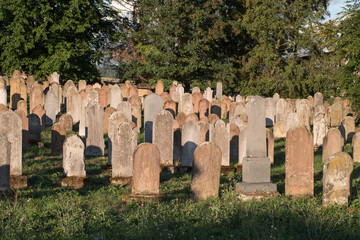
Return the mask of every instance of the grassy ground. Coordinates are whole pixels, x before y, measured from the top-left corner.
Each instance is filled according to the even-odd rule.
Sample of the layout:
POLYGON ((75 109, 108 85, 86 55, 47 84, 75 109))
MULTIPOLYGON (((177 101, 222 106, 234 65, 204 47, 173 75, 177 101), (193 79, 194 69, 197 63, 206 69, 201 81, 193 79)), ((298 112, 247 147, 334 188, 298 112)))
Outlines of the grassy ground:
MULTIPOLYGON (((41 134, 46 146, 40 149, 33 147, 24 154, 24 174, 28 176, 28 188, 17 191, 17 201, 0 201, 0 239, 360 239, 360 202, 358 194, 360 176, 360 165, 355 163, 354 168, 352 194, 349 206, 323 207, 321 202, 322 188, 322 171, 321 152, 315 152, 315 197, 306 199, 298 198, 292 199, 284 195, 284 180, 285 176, 284 155, 285 140, 280 139, 275 142, 275 162, 272 167, 272 181, 277 184, 281 197, 260 201, 243 202, 237 199, 234 189, 235 183, 241 180, 241 174, 231 174, 227 176, 221 175, 220 197, 196 203, 189 199, 191 174, 185 173, 178 173, 174 175, 162 174, 160 189, 167 197, 167 201, 160 203, 140 203, 134 202, 126 203, 122 201, 122 194, 131 192, 121 186, 110 185, 108 179, 112 174, 103 168, 107 162, 107 158, 86 158, 86 171, 89 178, 89 184, 80 190, 60 187, 62 175, 62 156, 50 156, 50 129, 48 128, 41 134)), ((345 150, 351 154, 351 145, 346 145, 345 150)), ((144 139, 141 134, 138 141, 144 139)))

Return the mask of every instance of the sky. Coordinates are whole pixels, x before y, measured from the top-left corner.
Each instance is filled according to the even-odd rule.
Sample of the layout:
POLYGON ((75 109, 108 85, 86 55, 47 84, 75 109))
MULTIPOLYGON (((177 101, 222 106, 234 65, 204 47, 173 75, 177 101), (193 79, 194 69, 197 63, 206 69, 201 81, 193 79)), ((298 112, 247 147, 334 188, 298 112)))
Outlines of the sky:
POLYGON ((330 0, 330 3, 328 7, 328 11, 330 12, 330 19, 332 19, 332 20, 338 17, 337 13, 341 12, 343 10, 342 7, 344 7, 346 5, 346 1, 348 0, 330 0))

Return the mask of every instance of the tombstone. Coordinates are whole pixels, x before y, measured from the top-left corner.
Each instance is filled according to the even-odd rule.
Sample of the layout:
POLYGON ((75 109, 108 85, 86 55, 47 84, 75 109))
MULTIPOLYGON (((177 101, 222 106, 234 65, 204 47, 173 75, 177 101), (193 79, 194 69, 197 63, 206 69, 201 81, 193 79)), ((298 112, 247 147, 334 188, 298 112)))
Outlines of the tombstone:
POLYGON ((208 141, 209 141, 209 123, 205 121, 200 121, 196 123, 199 125, 200 129, 200 144, 205 142, 208 141))
POLYGON ((280 99, 280 95, 277 93, 276 92, 273 96, 273 99, 275 107, 276 109, 276 102, 280 99))
POLYGON ((337 102, 335 102, 331 107, 331 127, 339 127, 341 124, 343 118, 342 115, 342 107, 341 103, 337 102))
POLYGON ((132 121, 133 122, 135 123, 137 127, 137 130, 139 133, 142 125, 140 124, 142 123, 141 118, 142 115, 140 114, 142 113, 141 109, 141 105, 139 105, 135 103, 133 104, 131 104, 132 121))
POLYGON ((143 143, 138 145, 134 153, 133 158, 133 166, 132 189, 132 195, 155 195, 155 196, 159 194, 160 176, 160 153, 156 145, 149 143, 143 143))
POLYGON ((307 99, 301 99, 296 109, 296 111, 299 117, 299 120, 300 126, 303 126, 310 130, 310 122, 311 108, 310 104, 307 99))
POLYGON ((168 111, 172 114, 173 118, 175 118, 176 114, 176 102, 170 99, 170 100, 165 101, 164 105, 164 109, 168 111))
POLYGON ((192 119, 196 122, 200 121, 199 120, 196 114, 194 113, 186 115, 185 120, 185 122, 191 119, 192 119))
POLYGON ((156 83, 155 89, 155 93, 159 95, 160 95, 162 94, 164 90, 164 86, 162 81, 160 80, 159 79, 156 83))
POLYGON ((28 117, 29 135, 29 140, 32 142, 36 142, 36 143, 41 141, 41 129, 42 131, 41 125, 41 121, 38 115, 34 114, 29 114, 28 117))
POLYGON ((352 138, 356 131, 355 126, 355 122, 353 117, 347 116, 343 118, 341 126, 343 126, 343 134, 342 134, 344 138, 345 143, 347 142, 351 142, 352 140, 352 138))
POLYGON ((131 85, 129 88, 129 98, 132 96, 138 96, 138 90, 136 86, 131 85))
POLYGON ((12 109, 16 109, 17 103, 20 99, 21 101, 21 91, 20 86, 21 82, 20 78, 22 77, 13 76, 10 80, 10 99, 9 108, 12 109))
POLYGON ((90 101, 86 107, 86 115, 85 120, 86 128, 85 133, 86 131, 86 147, 85 152, 86 156, 104 156, 104 145, 103 130, 104 122, 103 124, 104 118, 104 111, 102 107, 98 103, 94 101, 90 101))
POLYGON ((155 116, 159 111, 163 109, 163 103, 162 99, 159 95, 155 94, 150 94, 145 97, 144 104, 144 124, 145 132, 144 130, 145 136, 145 142, 152 142, 153 125, 153 121, 155 116))
POLYGON ((215 124, 218 120, 220 120, 219 116, 216 114, 210 114, 208 118, 208 122, 211 124, 215 124))
POLYGON ((79 92, 86 89, 86 86, 87 84, 85 80, 80 80, 78 83, 78 92, 79 92))
POLYGON ((270 160, 267 156, 266 145, 266 133, 265 110, 265 99, 259 96, 255 96, 250 99, 246 106, 246 111, 248 115, 248 123, 246 131, 247 134, 246 139, 246 156, 243 160, 242 165, 242 182, 236 184, 236 189, 242 194, 253 193, 258 194, 262 194, 265 192, 272 194, 277 192, 276 185, 270 182, 270 160))
POLYGON ((51 74, 50 77, 50 83, 55 83, 59 84, 59 80, 60 76, 57 72, 55 72, 51 74))
POLYGON ((191 198, 196 201, 204 200, 209 197, 217 197, 219 193, 220 180, 221 162, 221 151, 219 147, 214 144, 210 142, 205 142, 198 146, 194 152, 194 159, 192 172, 191 185, 191 198))
POLYGON ((11 174, 10 184, 12 188, 22 188, 27 186, 27 180, 26 176, 22 176, 22 121, 20 117, 13 111, 9 110, 4 112, 0 114, 0 130, 6 137, 9 143, 10 165, 10 176, 11 174))
POLYGON ((97 82, 93 84, 93 89, 101 89, 101 84, 97 82))
POLYGON ((57 84, 53 83, 52 85, 51 83, 50 90, 52 90, 54 92, 57 98, 56 103, 56 114, 57 114, 61 111, 62 97, 62 93, 61 86, 58 85, 60 84, 57 84))
POLYGON ((73 121, 73 119, 71 115, 69 114, 62 114, 59 118, 59 123, 63 125, 66 132, 67 131, 72 131, 73 121))
POLYGON ((63 151, 63 144, 65 140, 66 134, 66 132, 64 126, 60 123, 56 123, 52 126, 51 131, 51 154, 53 155, 57 155, 62 153, 63 151))
POLYGON ((243 102, 244 101, 243 97, 239 94, 237 96, 236 94, 235 101, 238 103, 243 102))
POLYGON ((35 114, 39 117, 40 121, 41 130, 44 130, 45 128, 46 111, 44 109, 41 105, 39 105, 35 107, 32 111, 33 114, 35 114))
POLYGON ((214 125, 210 125, 210 132, 209 130, 210 141, 220 148, 222 154, 221 155, 221 166, 230 166, 230 128, 229 124, 225 124, 223 120, 218 120, 214 125))
POLYGON ((315 93, 314 98, 314 106, 318 105, 322 105, 324 104, 323 100, 323 96, 320 92, 316 92, 318 93, 315 93))
POLYGON ((69 114, 71 115, 73 124, 79 123, 81 118, 82 112, 82 103, 83 105, 82 97, 80 93, 76 93, 71 96, 71 102, 69 114))
POLYGON ((30 111, 31 113, 33 109, 39 105, 43 106, 44 101, 43 92, 41 85, 37 85, 33 87, 30 94, 30 111))
POLYGON ((115 85, 111 88, 110 93, 111 97, 110 106, 116 109, 118 105, 122 100, 121 90, 119 86, 117 85, 115 85))
POLYGON ((0 161, 0 196, 2 191, 6 191, 10 190, 10 144, 5 134, 1 131, 0 132, 0 147, 1 145, 0 152, 1 156, 0 161))
POLYGON ((172 84, 171 86, 170 84, 169 91, 169 95, 172 99, 173 96, 173 94, 176 90, 176 87, 178 87, 174 84, 172 84))
POLYGON ((125 85, 124 84, 120 84, 120 88, 122 97, 127 99, 129 97, 128 92, 129 88, 125 85))
POLYGON ((28 114, 27 107, 27 102, 23 100, 20 100, 19 102, 18 100, 17 107, 18 110, 22 110, 26 115, 28 114))
POLYGON ((128 102, 122 102, 120 103, 119 103, 116 109, 116 111, 121 112, 126 116, 129 121, 132 121, 132 115, 131 104, 128 102))
POLYGON ((106 108, 107 106, 108 95, 110 91, 110 90, 107 86, 103 86, 99 91, 99 102, 100 106, 103 106, 101 107, 106 108))
POLYGON ((177 85, 176 90, 176 93, 177 91, 179 97, 179 101, 177 102, 182 102, 182 100, 184 93, 184 89, 182 85, 181 84, 177 85))
POLYGON ((6 89, 2 88, 0 88, 0 104, 2 104, 6 106, 7 106, 7 93, 6 89))
POLYGON ((201 99, 198 104, 198 110, 200 119, 206 116, 209 116, 210 112, 210 102, 206 99, 201 99))
POLYGON ((56 103, 57 105, 57 97, 53 91, 51 90, 49 90, 45 96, 45 102, 44 106, 46 114, 45 117, 45 123, 47 126, 51 126, 56 120, 57 111, 56 107, 57 109, 56 103))
POLYGON ((300 118, 298 113, 290 113, 287 115, 286 128, 286 132, 287 132, 291 129, 293 128, 302 126, 300 122, 300 118))
POLYGON ((291 128, 287 133, 286 139, 285 156, 285 194, 293 196, 313 196, 314 192, 314 165, 313 138, 310 132, 304 127, 291 128))
POLYGON ((212 102, 213 96, 213 89, 212 91, 210 87, 207 87, 204 93, 204 98, 210 102, 212 102))
POLYGON ((285 138, 286 136, 287 130, 287 126, 286 122, 276 122, 274 125, 273 130, 274 128, 274 137, 277 138, 285 138))
POLYGON ((216 87, 216 99, 219 100, 221 99, 222 95, 222 82, 217 82, 216 87))
POLYGON ((112 166, 112 178, 109 180, 113 183, 118 184, 128 184, 131 182, 131 178, 133 174, 133 155, 136 145, 134 146, 132 126, 127 122, 123 122, 114 129, 113 138, 111 162, 112 166))
POLYGON ((165 92, 162 92, 160 95, 163 101, 164 104, 166 102, 164 101, 171 100, 173 99, 169 97, 169 93, 165 92))
POLYGON ((227 104, 225 102, 221 102, 221 118, 224 119, 229 117, 227 117, 228 113, 227 115, 228 111, 227 104))
POLYGON ((230 162, 233 163, 238 163, 239 155, 239 140, 240 128, 237 124, 233 123, 230 123, 230 162))
POLYGON ((356 162, 360 162, 360 132, 359 132, 355 133, 355 134, 352 139, 352 147, 353 161, 356 162))
POLYGON ((29 122, 27 116, 22 110, 18 109, 14 112, 21 118, 22 124, 22 147, 23 151, 27 150, 29 146, 29 122))
POLYGON ((199 92, 195 92, 192 94, 193 108, 193 112, 198 113, 199 111, 199 103, 203 98, 202 94, 199 92))
POLYGON ((104 112, 104 133, 108 133, 108 121, 111 114, 116 111, 113 107, 107 107, 104 112))
POLYGON ((274 136, 273 132, 269 129, 267 127, 266 132, 266 136, 267 152, 267 156, 270 160, 270 163, 273 164, 274 162, 274 136))
POLYGON ((275 107, 274 106, 274 102, 273 98, 266 98, 265 103, 265 108, 266 126, 273 126, 274 122, 274 111, 275 107))
POLYGON ((181 112, 175 117, 177 118, 175 118, 178 123, 179 127, 182 127, 186 122, 186 117, 184 113, 182 112, 181 112))
POLYGON ((69 86, 66 91, 66 113, 71 114, 70 111, 71 113, 71 109, 72 101, 71 103, 72 97, 73 95, 77 93, 77 90, 75 86, 69 86))
POLYGON ((88 104, 90 102, 96 103, 99 103, 99 95, 98 91, 94 90, 96 89, 92 89, 88 92, 87 97, 88 104))
POLYGON ((193 154, 197 146, 199 145, 200 141, 200 128, 194 120, 191 119, 185 123, 182 127, 181 141, 182 151, 181 166, 186 167, 192 167, 193 161, 193 154))
POLYGON ((340 132, 337 128, 331 128, 323 139, 323 143, 322 158, 323 163, 325 163, 329 157, 339 152, 342 152, 343 150, 344 141, 342 136, 340 132))
POLYGON ((351 184, 351 176, 353 169, 353 162, 349 154, 343 152, 339 152, 329 157, 329 158, 324 165, 323 172, 323 205, 336 204, 342 205, 344 204, 348 204, 348 198, 350 194, 351 184))
MULTIPOLYGON (((173 118, 171 112, 164 110, 162 110, 156 114, 154 118, 153 125, 153 143, 158 147, 160 154, 160 166, 165 167, 173 167, 173 143, 174 139, 173 132, 173 118)), ((172 171, 173 173, 173 169, 169 169, 172 171)))
POLYGON ((83 180, 86 176, 85 165, 84 148, 85 150, 84 144, 80 137, 76 135, 69 135, 65 140, 63 146, 63 167, 66 177, 63 179, 61 184, 63 187, 68 186, 74 187, 76 189, 82 188, 84 184, 83 180))
POLYGON ((121 112, 116 111, 110 115, 108 122, 108 165, 111 165, 112 159, 112 147, 115 136, 117 130, 123 122, 126 122, 130 124, 130 120, 128 118, 125 114, 121 112))
POLYGON ((218 100, 213 100, 211 103, 211 114, 216 114, 221 120, 221 102, 218 100))
POLYGON ((324 112, 318 112, 315 116, 313 120, 313 122, 314 146, 319 147, 323 145, 323 140, 326 135, 327 131, 327 124, 325 114, 324 112))

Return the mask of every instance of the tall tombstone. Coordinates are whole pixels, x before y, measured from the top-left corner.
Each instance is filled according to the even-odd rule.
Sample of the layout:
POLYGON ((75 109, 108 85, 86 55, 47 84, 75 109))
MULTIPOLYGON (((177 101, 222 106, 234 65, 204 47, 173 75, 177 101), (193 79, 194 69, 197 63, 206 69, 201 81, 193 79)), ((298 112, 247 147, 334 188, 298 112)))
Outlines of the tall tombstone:
POLYGON ((45 96, 45 102, 44 106, 46 114, 45 124, 48 126, 51 126, 55 122, 57 113, 57 97, 53 91, 51 90, 49 90, 45 96))
POLYGON ((336 204, 342 205, 344 204, 348 204, 348 199, 350 194, 351 184, 351 176, 353 169, 353 162, 348 153, 340 152, 333 155, 325 162, 323 170, 323 205, 336 204))
POLYGON ((275 107, 276 107, 276 102, 280 99, 280 95, 277 93, 276 92, 273 96, 273 99, 275 107))
POLYGON ((99 93, 99 102, 100 106, 102 106, 104 108, 108 107, 107 106, 107 101, 108 95, 110 91, 110 90, 106 85, 104 86, 98 91, 99 93))
POLYGON ((191 185, 191 196, 194 201, 204 200, 209 197, 217 197, 219 193, 220 180, 221 162, 221 152, 220 148, 213 143, 209 142, 204 142, 195 149, 194 154, 194 159, 192 172, 191 185))
POLYGON ((82 95, 81 112, 79 126, 79 136, 84 137, 86 136, 86 113, 87 99, 87 95, 84 89, 80 93, 81 97, 82 95))
POLYGON ((179 95, 179 102, 181 102, 184 94, 184 89, 182 85, 180 83, 178 86, 177 84, 176 91, 179 95))
POLYGON ((59 118, 59 123, 63 125, 66 132, 67 131, 72 131, 73 121, 73 119, 71 115, 69 114, 62 114, 59 118))
POLYGON ((108 125, 109 117, 110 117, 112 113, 116 111, 115 109, 111 107, 107 107, 104 111, 104 133, 108 133, 108 125))
POLYGON ((57 72, 55 72, 51 74, 50 77, 50 83, 55 83, 59 84, 59 80, 60 76, 57 72))
POLYGON ((164 86, 162 81, 160 80, 158 80, 155 87, 155 93, 159 95, 160 95, 162 94, 164 90, 164 86))
POLYGON ((356 162, 360 162, 360 132, 359 132, 355 133, 355 134, 352 139, 352 145, 353 161, 356 162))
POLYGON ((323 139, 323 143, 322 158, 323 163, 325 163, 329 157, 339 152, 342 152, 343 150, 344 141, 342 136, 340 132, 337 128, 331 128, 323 139))
POLYGON ((0 194, 1 196, 1 191, 6 191, 10 190, 10 144, 5 134, 1 131, 0 132, 0 147, 1 145, 0 152, 1 156, 0 161, 0 194))
POLYGON ((163 103, 162 99, 159 95, 155 94, 150 94, 145 97, 144 104, 144 114, 145 142, 150 142, 151 144, 153 137, 152 138, 153 129, 153 121, 155 116, 159 111, 163 109, 163 103))
POLYGON ((324 104, 323 100, 323 96, 322 93, 318 92, 316 92, 314 96, 314 106, 318 105, 322 105, 324 104))
POLYGON ((286 128, 286 132, 293 128, 298 127, 302 126, 301 125, 300 121, 300 117, 298 113, 292 113, 292 112, 287 115, 286 128))
POLYGON ((246 103, 246 111, 248 114, 248 120, 246 142, 246 156, 243 160, 242 165, 243 178, 241 183, 236 183, 236 188, 241 194, 254 193, 265 193, 263 192, 273 193, 277 192, 276 184, 271 183, 270 178, 270 160, 267 156, 266 145, 266 134, 265 111, 265 99, 259 96, 254 96, 246 103))
POLYGON ((266 98, 265 101, 265 108, 266 126, 273 126, 274 122, 274 111, 275 107, 274 106, 274 102, 273 98, 266 98))
POLYGON ((18 114, 21 119, 22 123, 22 145, 23 151, 28 149, 29 145, 29 122, 27 116, 21 109, 18 109, 14 112, 17 114, 18 114))
POLYGON ((273 164, 274 162, 274 136, 273 132, 269 129, 267 127, 266 132, 266 136, 267 152, 267 156, 270 160, 270 163, 273 164))
POLYGON ((289 112, 289 105, 285 99, 279 99, 276 103, 276 113, 275 122, 286 122, 287 120, 287 116, 289 112))
POLYGON ((213 96, 213 90, 209 87, 207 87, 204 93, 204 98, 210 102, 212 102, 213 96))
POLYGON ((231 123, 229 124, 230 126, 230 163, 234 163, 236 164, 238 163, 239 155, 239 136, 241 127, 235 123, 231 123))
POLYGON ((210 112, 210 102, 206 99, 201 99, 198 104, 199 106, 198 105, 199 113, 199 117, 200 119, 206 116, 206 117, 209 116, 210 112))
POLYGON ((78 83, 78 92, 79 92, 86 89, 86 85, 87 85, 85 80, 80 80, 78 83))
POLYGON ((76 189, 80 188, 84 186, 83 180, 86 176, 84 151, 85 149, 84 144, 80 137, 76 135, 69 135, 65 140, 63 146, 63 167, 66 178, 62 179, 62 186, 70 186, 76 189))
POLYGON ((313 120, 313 122, 314 146, 319 147, 323 145, 323 140, 327 133, 327 124, 326 117, 324 112, 318 112, 315 116, 313 120))
POLYGON ((199 92, 194 92, 192 95, 193 107, 193 111, 196 113, 200 112, 199 111, 199 103, 203 98, 202 94, 199 92))
POLYGON ((6 89, 2 88, 0 88, 0 104, 2 104, 6 106, 7 106, 7 93, 6 89))
POLYGON ((343 118, 342 115, 342 104, 339 102, 335 102, 331 107, 331 127, 339 127, 341 124, 343 118))
POLYGON ((287 133, 286 139, 285 156, 285 194, 293 196, 313 196, 314 192, 314 165, 313 138, 311 133, 304 127, 298 127, 290 129, 287 133))
POLYGON ((222 95, 222 82, 217 82, 216 87, 216 99, 219 100, 221 99, 222 95))
POLYGON ((74 86, 69 86, 66 91, 66 113, 71 114, 72 96, 78 92, 76 87, 74 86))
POLYGON ((208 141, 209 141, 209 123, 205 121, 202 120, 196 123, 199 125, 200 129, 200 144, 205 142, 208 141))
POLYGON ((29 140, 32 142, 40 142, 41 140, 41 121, 38 115, 32 113, 27 116, 28 120, 29 132, 29 140))
POLYGON ((87 99, 88 103, 90 102, 99 103, 99 94, 97 90, 93 89, 89 90, 89 91, 87 95, 87 99))
POLYGON ((171 86, 170 84, 169 91, 169 95, 172 99, 173 96, 173 94, 176 90, 176 87, 178 87, 174 84, 172 84, 171 86))
POLYGON ((139 133, 142 126, 142 123, 141 119, 142 115, 141 102, 140 104, 134 103, 132 104, 131 105, 132 121, 133 122, 135 123, 137 127, 137 130, 139 133))
POLYGON ((116 132, 117 130, 123 122, 131 123, 127 116, 124 113, 116 111, 110 115, 108 122, 108 165, 111 165, 112 163, 112 152, 113 144, 115 137, 116 132))
POLYGON ((21 110, 27 115, 28 115, 27 106, 27 102, 23 100, 19 100, 21 101, 18 101, 17 105, 17 109, 20 110, 21 110))
POLYGON ((356 131, 355 126, 355 122, 354 118, 350 116, 347 116, 343 118, 341 126, 342 125, 344 129, 343 135, 345 143, 346 142, 351 142, 352 140, 352 138, 356 131))
POLYGON ((73 124, 75 124, 79 122, 81 118, 82 110, 82 105, 83 103, 82 98, 80 93, 75 93, 75 94, 71 96, 70 114, 72 118, 73 122, 73 124))
POLYGON ((127 117, 129 121, 132 121, 132 113, 131 104, 128 102, 122 102, 120 103, 119 103, 116 109, 116 111, 121 112, 127 117))
POLYGON ((197 124, 193 119, 191 119, 185 123, 182 128, 181 140, 182 152, 181 162, 181 166, 186 167, 192 167, 193 161, 193 154, 197 146, 199 145, 200 141, 200 128, 197 124))
POLYGON ((185 93, 182 98, 182 101, 180 103, 181 108, 180 111, 184 113, 186 114, 184 115, 192 114, 193 112, 193 106, 192 95, 189 93, 185 93))
POLYGON ((306 127, 309 131, 310 129, 310 123, 311 107, 309 101, 306 99, 301 99, 299 102, 298 107, 297 105, 296 111, 299 117, 300 125, 306 127))
POLYGON ((103 108, 96 102, 90 101, 86 107, 86 117, 85 121, 86 125, 86 147, 85 152, 86 156, 104 156, 104 145, 103 130, 104 112, 103 108))
POLYGON ((57 114, 61 111, 62 97, 62 93, 61 86, 58 84, 53 83, 52 85, 51 83, 50 90, 52 90, 54 92, 57 98, 56 103, 56 114, 57 114))
POLYGON ((66 134, 66 132, 64 126, 60 123, 58 122, 53 125, 51 129, 51 154, 53 155, 57 155, 62 153, 63 151, 63 144, 65 140, 66 134))
POLYGON ((221 166, 230 166, 230 126, 229 124, 225 124, 223 120, 218 120, 213 126, 211 123, 209 133, 210 141, 220 148, 221 152, 221 166))
POLYGON ((114 132, 112 142, 113 140, 112 147, 112 156, 111 160, 112 168, 112 175, 111 182, 117 184, 130 184, 133 173, 133 154, 136 147, 134 145, 132 127, 128 122, 123 122, 118 126, 117 126, 114 132))
POLYGON ((160 177, 160 153, 156 145, 149 143, 143 143, 138 145, 134 153, 133 158, 133 166, 132 189, 132 195, 159 195, 160 177))
POLYGON ((21 90, 20 88, 21 80, 19 76, 13 76, 10 80, 10 99, 9 108, 12 109, 16 109, 18 100, 21 100, 21 90))
POLYGON ((43 94, 43 90, 41 85, 37 84, 32 89, 30 95, 30 111, 31 113, 33 109, 39 105, 43 106, 44 100, 43 94))
POLYGON ((163 167, 173 167, 173 144, 174 140, 173 131, 173 119, 172 114, 166 110, 162 110, 156 114, 153 123, 153 142, 158 148, 160 152, 160 165, 163 167))
POLYGON ((117 85, 115 85, 111 88, 110 93, 111 98, 110 105, 110 106, 116 109, 118 105, 122 100, 121 90, 119 86, 117 85))

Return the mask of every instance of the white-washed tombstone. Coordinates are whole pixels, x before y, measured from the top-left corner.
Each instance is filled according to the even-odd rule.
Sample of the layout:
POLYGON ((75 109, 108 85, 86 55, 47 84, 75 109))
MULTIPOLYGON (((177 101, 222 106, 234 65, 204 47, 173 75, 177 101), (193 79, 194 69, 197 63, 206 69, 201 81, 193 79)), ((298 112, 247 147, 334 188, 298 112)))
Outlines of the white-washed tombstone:
POLYGON ((313 120, 313 126, 314 142, 314 146, 319 147, 323 145, 323 140, 327 133, 327 122, 326 117, 324 112, 318 112, 315 116, 313 120))
POLYGON ((59 84, 59 80, 60 76, 57 72, 55 72, 51 74, 50 77, 50 83, 55 83, 59 84))
POLYGON ((213 97, 213 90, 209 87, 207 87, 204 93, 204 98, 207 99, 211 104, 213 97))
POLYGON ((192 114, 193 112, 193 104, 192 95, 190 93, 186 93, 184 94, 183 95, 182 100, 180 104, 180 112, 182 112, 186 114, 184 115, 192 114))

